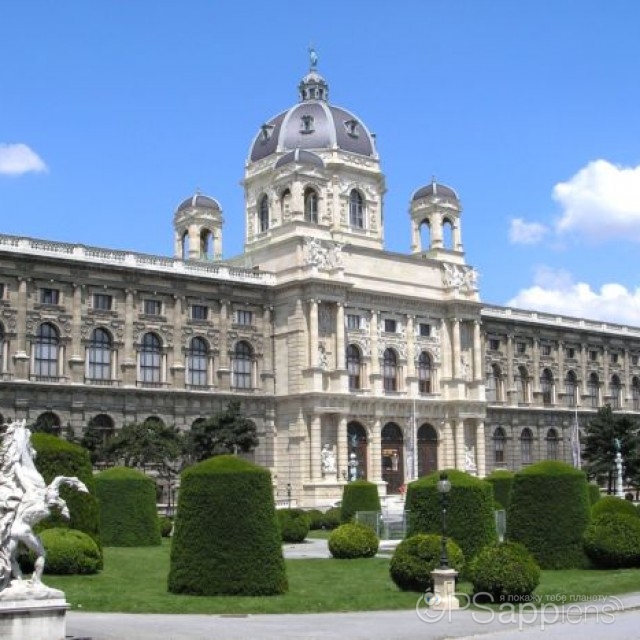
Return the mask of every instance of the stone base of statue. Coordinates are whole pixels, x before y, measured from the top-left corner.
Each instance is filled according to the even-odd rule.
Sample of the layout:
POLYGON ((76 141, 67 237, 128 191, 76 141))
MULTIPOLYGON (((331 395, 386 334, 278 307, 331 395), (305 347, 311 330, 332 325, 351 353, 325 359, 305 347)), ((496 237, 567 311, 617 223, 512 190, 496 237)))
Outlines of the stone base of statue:
POLYGON ((459 602, 455 595, 455 582, 458 572, 453 569, 439 569, 432 570, 431 574, 433 581, 433 592, 436 597, 435 602, 431 607, 432 609, 443 610, 450 610, 459 609, 459 602))
POLYGON ((65 640, 66 632, 66 612, 69 606, 62 591, 41 585, 35 587, 27 580, 13 580, 9 586, 0 592, 0 639, 5 640, 65 640))

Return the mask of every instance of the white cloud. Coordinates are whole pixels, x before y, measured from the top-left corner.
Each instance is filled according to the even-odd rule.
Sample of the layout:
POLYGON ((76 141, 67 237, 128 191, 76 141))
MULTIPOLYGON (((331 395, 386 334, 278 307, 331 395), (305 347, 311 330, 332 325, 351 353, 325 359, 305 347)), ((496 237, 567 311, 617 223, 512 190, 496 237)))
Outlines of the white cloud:
POLYGON ((43 172, 47 171, 47 167, 40 157, 31 149, 26 145, 22 143, 8 144, 10 143, 0 143, 0 175, 19 175, 30 172, 43 172))
POLYGON ((558 232, 569 232, 583 236, 591 240, 607 240, 622 238, 640 241, 640 165, 636 167, 622 167, 614 165, 605 160, 595 160, 584 167, 566 182, 558 183, 553 190, 553 198, 561 205, 562 213, 555 227, 558 232))
POLYGON ((547 227, 539 223, 529 223, 520 218, 511 219, 509 234, 509 239, 512 244, 537 244, 541 241, 548 231, 547 227))
POLYGON ((541 267, 536 274, 533 287, 521 290, 506 306, 534 310, 621 324, 640 325, 640 287, 630 291, 625 286, 615 283, 603 284, 599 291, 591 289, 591 285, 584 283, 574 283, 569 273, 541 267))

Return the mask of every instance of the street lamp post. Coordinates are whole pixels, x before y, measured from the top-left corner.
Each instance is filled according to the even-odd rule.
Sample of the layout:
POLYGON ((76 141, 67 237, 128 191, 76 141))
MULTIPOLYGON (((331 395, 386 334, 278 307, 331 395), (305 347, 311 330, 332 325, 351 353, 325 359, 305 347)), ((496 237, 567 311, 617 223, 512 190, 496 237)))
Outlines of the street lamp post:
POLYGON ((290 483, 287 483, 287 492, 288 504, 288 508, 291 509, 291 498, 292 488, 290 483))
POLYGON ((447 540, 446 531, 446 521, 447 495, 451 488, 451 484, 448 478, 447 473, 443 471, 440 475, 440 479, 437 484, 437 488, 440 496, 442 515, 442 528, 441 543, 440 566, 441 569, 449 569, 446 547, 447 540))

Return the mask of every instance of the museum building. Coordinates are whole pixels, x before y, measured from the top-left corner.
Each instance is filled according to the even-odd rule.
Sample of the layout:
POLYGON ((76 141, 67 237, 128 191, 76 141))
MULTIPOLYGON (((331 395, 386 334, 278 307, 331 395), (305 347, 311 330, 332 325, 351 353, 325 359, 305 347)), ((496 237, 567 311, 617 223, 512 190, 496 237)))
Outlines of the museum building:
POLYGON ((105 438, 126 423, 157 419, 185 430, 237 400, 257 426, 260 443, 252 456, 272 471, 276 499, 291 496, 300 507, 325 506, 337 500, 349 479, 364 478, 376 482, 382 495, 399 493, 408 481, 439 468, 458 468, 483 476, 498 468, 513 469, 544 459, 571 460, 571 435, 577 420, 583 426, 604 403, 621 412, 640 413, 640 328, 482 304, 476 270, 465 261, 461 202, 455 190, 433 180, 411 194, 407 230, 412 235, 409 255, 384 250, 383 199, 386 188, 374 137, 358 116, 329 102, 329 87, 314 64, 299 84, 299 102, 264 123, 256 132, 245 167, 245 248, 241 256, 222 260, 223 210, 217 199, 196 192, 176 207, 173 258, 14 236, 0 235, 0 417, 72 428, 78 435, 90 424, 104 431, 105 438))

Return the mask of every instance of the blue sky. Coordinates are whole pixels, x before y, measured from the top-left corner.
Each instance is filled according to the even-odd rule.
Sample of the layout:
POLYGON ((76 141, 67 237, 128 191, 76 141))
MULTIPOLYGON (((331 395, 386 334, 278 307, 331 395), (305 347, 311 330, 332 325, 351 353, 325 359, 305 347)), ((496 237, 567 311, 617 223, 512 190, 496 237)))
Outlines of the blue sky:
POLYGON ((297 84, 308 69, 307 49, 311 42, 319 52, 319 69, 330 85, 330 102, 353 111, 375 132, 388 190, 385 200, 386 248, 408 253, 410 241, 408 206, 412 192, 435 177, 458 191, 464 207, 462 229, 467 261, 478 269, 483 301, 640 325, 640 80, 640 3, 635 0, 596 1, 588 0, 434 0, 292 2, 220 1, 24 0, 0 6, 0 232, 168 255, 173 254, 172 219, 176 205, 197 188, 221 201, 226 221, 223 240, 225 257, 241 253, 244 235, 242 176, 250 144, 261 123, 297 102, 297 84))

